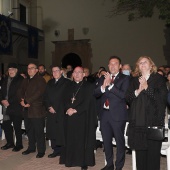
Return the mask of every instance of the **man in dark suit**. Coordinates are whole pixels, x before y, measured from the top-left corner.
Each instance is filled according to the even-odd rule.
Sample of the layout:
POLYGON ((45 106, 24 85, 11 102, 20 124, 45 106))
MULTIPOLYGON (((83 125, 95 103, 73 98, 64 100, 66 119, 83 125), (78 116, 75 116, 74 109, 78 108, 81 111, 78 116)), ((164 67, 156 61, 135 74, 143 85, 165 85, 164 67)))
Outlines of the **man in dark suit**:
POLYGON ((116 56, 112 56, 109 60, 109 66, 108 64, 109 71, 105 75, 101 77, 98 85, 95 90, 95 95, 96 97, 101 96, 101 103, 103 110, 100 117, 101 121, 100 124, 102 136, 103 137, 104 147, 106 157, 107 165, 101 170, 114 170, 113 157, 112 138, 114 137, 115 138, 117 147, 116 162, 115 161, 116 170, 122 170, 125 160, 125 146, 124 131, 127 118, 127 110, 125 98, 125 93, 129 85, 129 76, 124 75, 120 72, 121 64, 121 60, 120 58, 116 56))
POLYGON ((70 80, 63 77, 62 74, 63 72, 59 66, 54 65, 52 68, 53 79, 49 80, 49 81, 46 88, 44 98, 46 107, 48 111, 47 115, 46 132, 46 137, 51 140, 51 146, 53 150, 53 153, 48 155, 49 158, 53 158, 60 155, 61 146, 65 145, 64 144, 64 126, 63 121, 65 113, 64 110, 64 97, 65 97, 64 93, 66 90, 68 85, 71 81, 70 80))

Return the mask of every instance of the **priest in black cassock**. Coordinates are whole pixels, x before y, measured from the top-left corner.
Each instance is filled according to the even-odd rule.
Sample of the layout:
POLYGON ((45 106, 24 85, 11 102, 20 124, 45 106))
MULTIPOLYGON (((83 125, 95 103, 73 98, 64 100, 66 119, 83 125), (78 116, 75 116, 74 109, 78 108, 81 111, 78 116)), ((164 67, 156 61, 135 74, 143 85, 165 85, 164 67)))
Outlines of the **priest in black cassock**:
POLYGON ((44 98, 46 107, 48 111, 47 113, 46 132, 46 137, 51 140, 51 146, 54 152, 48 155, 49 158, 53 158, 60 155, 61 147, 64 143, 64 127, 63 123, 64 115, 64 93, 68 85, 71 81, 70 80, 63 77, 62 74, 63 73, 59 66, 54 65, 53 67, 52 65, 52 71, 53 79, 49 80, 46 87, 44 98))
POLYGON ((95 159, 94 152, 96 137, 95 135, 96 133, 97 118, 96 114, 95 99, 93 96, 94 86, 88 82, 83 80, 84 75, 82 67, 76 67, 73 72, 73 82, 71 83, 69 89, 68 87, 66 93, 67 95, 65 101, 65 112, 66 110, 65 119, 65 145, 62 149, 60 160, 60 164, 65 164, 66 167, 74 167, 79 166, 83 170, 87 170, 89 165, 90 166, 94 166, 95 164, 95 159))

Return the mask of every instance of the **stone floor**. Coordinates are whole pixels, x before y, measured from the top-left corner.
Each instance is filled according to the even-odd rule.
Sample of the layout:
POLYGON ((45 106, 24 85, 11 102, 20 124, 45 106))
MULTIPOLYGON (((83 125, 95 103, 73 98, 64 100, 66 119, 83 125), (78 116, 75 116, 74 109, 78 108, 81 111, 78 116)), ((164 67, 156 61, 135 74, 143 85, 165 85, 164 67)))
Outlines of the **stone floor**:
MULTIPOLYGON (((78 167, 68 168, 63 165, 59 165, 59 157, 53 158, 48 158, 48 153, 49 155, 52 151, 47 142, 47 146, 46 155, 42 158, 36 158, 36 153, 32 153, 26 156, 21 154, 23 150, 27 148, 27 139, 23 138, 24 144, 24 149, 18 152, 14 152, 10 151, 13 149, 5 150, 7 151, 0 150, 0 170, 80 170, 80 167, 78 167)), ((89 170, 99 170, 104 167, 104 157, 103 150, 104 149, 100 148, 97 150, 96 157, 96 165, 93 167, 89 167, 89 170)), ((131 155, 126 155, 126 159, 124 168, 122 169, 125 170, 131 170, 132 168, 132 164, 131 155)), ((166 170, 166 157, 161 157, 161 170, 166 170)), ((0 147, 4 145, 5 144, 5 140, 0 140, 0 147)), ((113 147, 115 153, 116 147, 113 147)))

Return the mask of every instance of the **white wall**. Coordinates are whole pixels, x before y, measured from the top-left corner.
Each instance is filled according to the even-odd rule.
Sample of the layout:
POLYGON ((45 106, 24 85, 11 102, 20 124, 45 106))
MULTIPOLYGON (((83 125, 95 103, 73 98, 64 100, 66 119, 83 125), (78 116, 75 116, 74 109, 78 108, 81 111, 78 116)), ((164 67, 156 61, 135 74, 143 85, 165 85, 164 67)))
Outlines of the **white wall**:
POLYGON ((8 11, 11 11, 11 0, 0 0, 0 14, 2 14, 6 16, 8 16, 8 11))
POLYGON ((107 16, 113 5, 112 0, 64 0, 38 0, 37 7, 38 5, 40 10, 37 11, 38 27, 44 29, 45 33, 45 63, 47 67, 51 64, 51 52, 54 51, 54 44, 50 41, 60 40, 58 41, 67 40, 68 35, 67 34, 69 28, 74 28, 75 32, 75 39, 91 39, 92 48, 93 56, 92 60, 93 66, 93 72, 97 70, 99 66, 106 66, 107 68, 108 58, 112 55, 116 55, 121 57, 123 63, 130 63, 132 66, 140 55, 147 55, 153 58, 156 64, 159 65, 166 64, 166 61, 163 55, 163 45, 165 45, 165 41, 164 34, 165 24, 163 21, 159 20, 156 14, 151 18, 147 19, 142 19, 138 21, 134 22, 128 22, 128 19, 126 15, 109 18, 105 16, 107 16), (89 27, 89 33, 86 35, 83 34, 82 29, 84 27, 89 27), (55 38, 54 31, 56 30, 60 30, 60 36, 55 38), (44 20, 41 23, 41 18, 44 20))
POLYGON ((36 3, 37 1, 35 0, 30 3, 28 2, 30 1, 24 0, 0 0, 0 14, 2 14, 6 16, 10 15, 8 14, 8 10, 9 11, 13 13, 13 15, 9 17, 17 20, 20 20, 20 10, 19 8, 20 4, 24 5, 26 8, 26 23, 33 26, 37 26, 37 19, 36 21, 37 17, 36 18, 37 14, 37 3, 36 3))

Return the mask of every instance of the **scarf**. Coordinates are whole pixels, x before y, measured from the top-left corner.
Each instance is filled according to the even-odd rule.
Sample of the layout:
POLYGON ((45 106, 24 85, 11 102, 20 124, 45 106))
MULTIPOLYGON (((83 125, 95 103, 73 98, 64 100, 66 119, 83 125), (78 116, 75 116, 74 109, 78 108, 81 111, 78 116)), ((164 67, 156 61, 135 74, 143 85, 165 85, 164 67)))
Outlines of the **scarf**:
MULTIPOLYGON (((9 115, 6 114, 7 107, 3 106, 2 108, 3 112, 3 121, 11 120, 10 119, 9 115)), ((8 77, 7 84, 7 92, 5 98, 5 100, 9 100, 8 99, 9 88, 13 79, 14 78, 8 77)))

